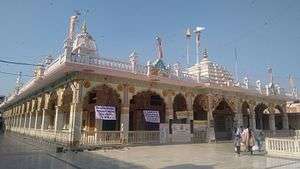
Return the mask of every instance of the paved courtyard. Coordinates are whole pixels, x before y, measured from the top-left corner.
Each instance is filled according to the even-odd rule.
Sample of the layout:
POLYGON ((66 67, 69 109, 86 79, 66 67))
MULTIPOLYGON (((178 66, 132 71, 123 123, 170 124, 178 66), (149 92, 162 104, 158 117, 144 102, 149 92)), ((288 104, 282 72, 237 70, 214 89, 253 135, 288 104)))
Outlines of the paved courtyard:
POLYGON ((49 146, 48 145, 34 144, 29 140, 9 134, 4 135, 0 135, 0 169, 63 169, 61 168, 72 169, 119 168, 146 168, 181 169, 199 169, 239 169, 261 169, 265 168, 270 169, 287 169, 300 168, 300 160, 277 158, 258 155, 251 156, 247 154, 244 154, 239 157, 232 152, 232 143, 204 144, 167 145, 159 146, 145 146, 131 147, 118 150, 103 150, 93 151, 57 153, 48 150, 49 146))

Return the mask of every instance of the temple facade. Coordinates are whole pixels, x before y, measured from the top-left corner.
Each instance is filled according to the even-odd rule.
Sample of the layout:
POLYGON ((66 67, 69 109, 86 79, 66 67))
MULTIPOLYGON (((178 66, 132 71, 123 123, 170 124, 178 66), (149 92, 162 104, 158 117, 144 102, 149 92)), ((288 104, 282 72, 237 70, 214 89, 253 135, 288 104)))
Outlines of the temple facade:
POLYGON ((143 65, 138 62, 138 55, 133 51, 129 56, 128 61, 122 61, 103 57, 99 55, 95 41, 88 31, 86 23, 83 24, 79 32, 76 31, 78 17, 72 15, 63 53, 54 59, 48 57, 43 65, 36 67, 33 78, 26 84, 21 86, 19 81, 14 91, 0 107, 4 113, 7 130, 74 146, 87 145, 100 145, 108 143, 166 143, 191 142, 200 138, 206 141, 232 139, 232 134, 235 128, 239 126, 249 127, 255 130, 263 130, 271 132, 282 130, 289 130, 289 123, 286 111, 286 102, 295 98, 271 82, 264 86, 259 80, 253 86, 246 77, 243 82, 236 83, 230 72, 223 67, 210 60, 208 50, 204 51, 201 61, 188 69, 184 69, 178 64, 171 66, 164 63, 163 59, 162 40, 157 36, 157 57, 143 65), (109 106, 112 119, 99 118, 96 112, 98 107, 106 112, 109 106), (147 113, 152 112, 151 116, 147 113))

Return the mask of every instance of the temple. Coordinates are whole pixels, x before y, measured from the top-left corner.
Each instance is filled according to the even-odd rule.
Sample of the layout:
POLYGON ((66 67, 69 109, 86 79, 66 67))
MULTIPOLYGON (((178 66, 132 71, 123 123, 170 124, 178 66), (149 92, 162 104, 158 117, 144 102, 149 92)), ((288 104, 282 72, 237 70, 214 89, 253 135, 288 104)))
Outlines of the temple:
POLYGON ((252 84, 246 77, 242 82, 237 82, 226 68, 210 60, 207 48, 201 55, 199 62, 189 68, 185 69, 178 64, 171 65, 164 63, 163 40, 158 36, 156 40, 157 54, 145 64, 139 63, 137 54, 134 50, 129 56, 127 61, 122 61, 111 58, 106 58, 99 53, 95 40, 88 32, 88 27, 85 21, 77 32, 78 16, 71 16, 63 52, 55 58, 48 57, 42 65, 36 67, 33 78, 22 86, 19 75, 15 89, 7 99, 0 106, 3 111, 6 122, 7 130, 49 140, 71 146, 94 146, 106 144, 123 143, 129 144, 142 143, 176 143, 202 141, 231 140, 234 129, 239 126, 249 127, 255 130, 262 130, 272 133, 289 130, 288 114, 286 110, 287 101, 296 100, 296 94, 288 92, 270 80, 265 84, 259 80, 252 84))

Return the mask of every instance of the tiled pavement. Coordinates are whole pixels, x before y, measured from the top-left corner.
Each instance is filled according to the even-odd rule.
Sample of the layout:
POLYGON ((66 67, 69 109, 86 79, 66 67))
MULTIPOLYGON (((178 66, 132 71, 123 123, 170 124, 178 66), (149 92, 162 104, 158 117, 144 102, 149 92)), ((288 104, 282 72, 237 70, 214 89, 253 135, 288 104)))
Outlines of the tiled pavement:
POLYGON ((210 144, 194 144, 174 145, 152 146, 142 146, 125 148, 120 150, 105 150, 78 152, 55 153, 48 151, 47 145, 34 144, 29 140, 9 134, 5 135, 0 135, 0 169, 83 169, 106 168, 112 169, 117 168, 124 168, 128 169, 135 168, 152 168, 175 169, 249 169, 295 169, 300 169, 300 160, 277 158, 258 155, 251 156, 248 154, 244 154, 240 156, 236 156, 232 151, 232 143, 210 144))

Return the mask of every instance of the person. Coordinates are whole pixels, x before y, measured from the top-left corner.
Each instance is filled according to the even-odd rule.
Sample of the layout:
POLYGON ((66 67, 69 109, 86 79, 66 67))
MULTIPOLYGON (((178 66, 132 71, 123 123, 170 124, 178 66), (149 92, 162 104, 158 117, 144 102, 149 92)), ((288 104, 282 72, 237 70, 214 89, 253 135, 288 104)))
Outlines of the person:
POLYGON ((236 134, 235 136, 234 145, 235 143, 236 152, 239 156, 240 154, 241 140, 241 135, 240 134, 236 134))
POLYGON ((250 150, 251 156, 253 154, 253 150, 252 149, 255 144, 255 140, 253 132, 251 129, 248 129, 248 135, 247 139, 246 144, 248 148, 248 153, 250 150))

